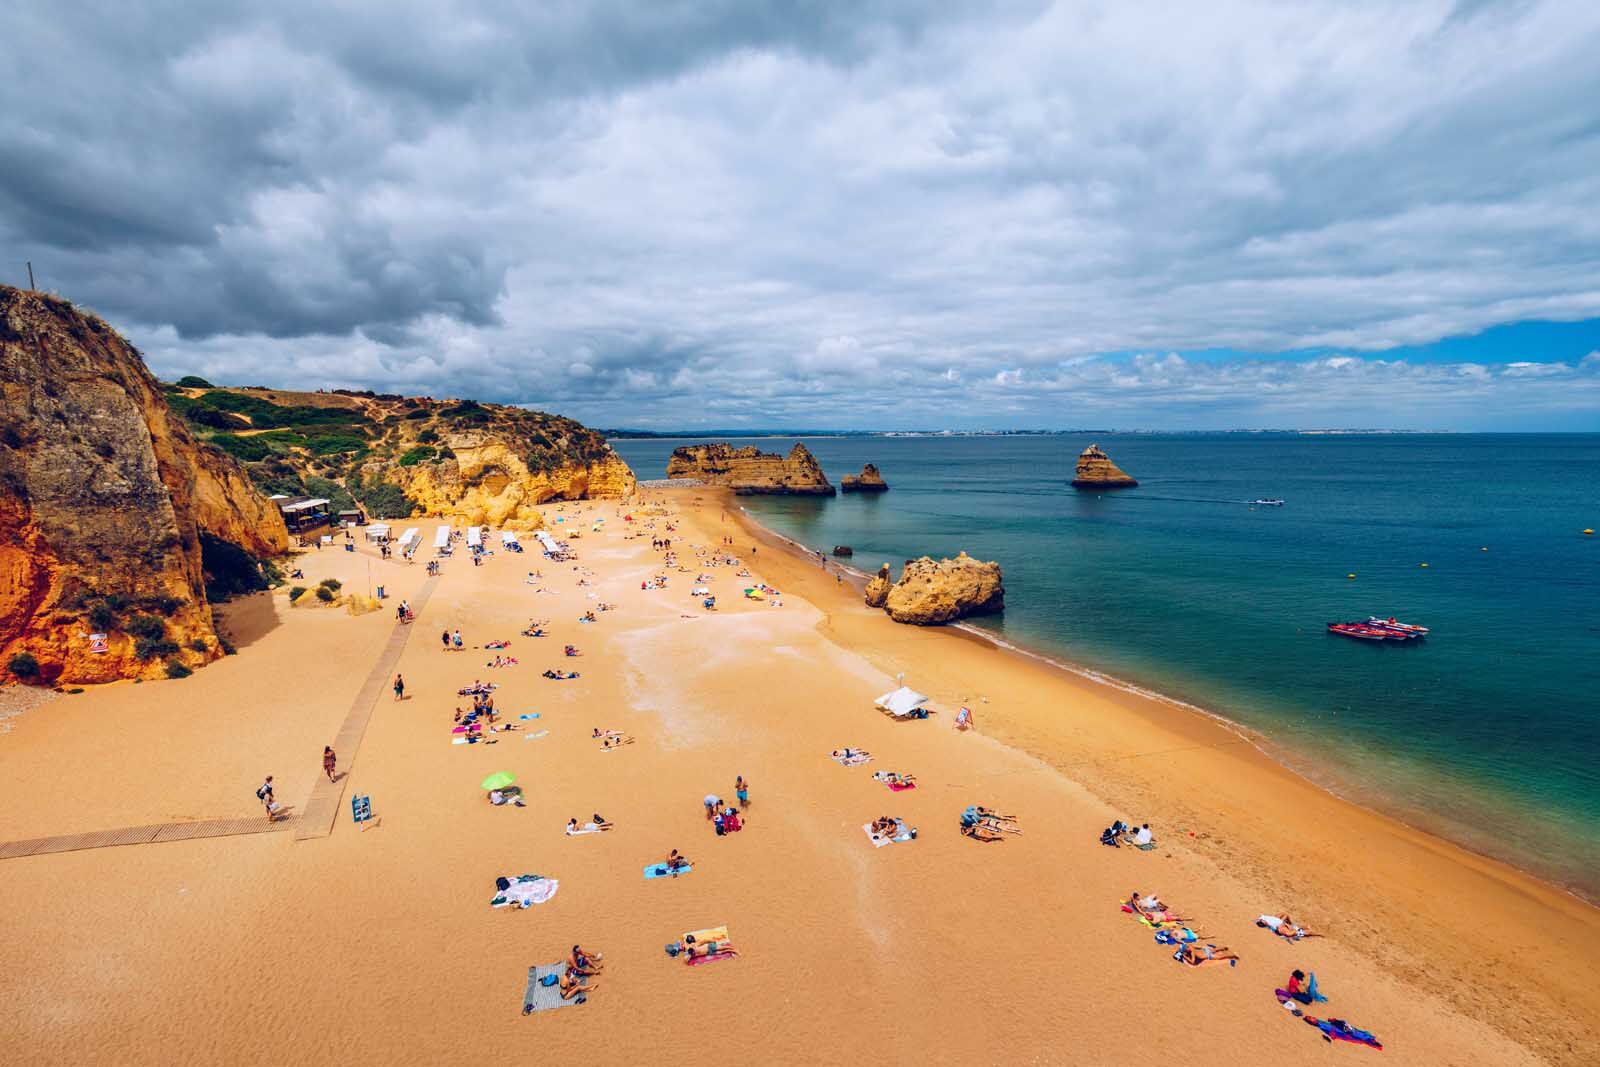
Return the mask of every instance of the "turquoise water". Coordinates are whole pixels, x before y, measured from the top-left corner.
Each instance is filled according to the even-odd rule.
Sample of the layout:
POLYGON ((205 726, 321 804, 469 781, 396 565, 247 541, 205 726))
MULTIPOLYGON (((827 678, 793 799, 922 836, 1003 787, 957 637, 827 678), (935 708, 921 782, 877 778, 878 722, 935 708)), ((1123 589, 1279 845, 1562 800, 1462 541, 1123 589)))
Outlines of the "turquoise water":
MULTIPOLYGON (((1004 616, 974 621, 1005 640, 1201 707, 1257 730, 1285 762, 1333 789, 1596 898, 1600 896, 1600 539, 1580 532, 1600 525, 1600 435, 1299 436, 1286 435, 1095 435, 1117 463, 1141 480, 1139 489, 1112 493, 1077 492, 1066 485, 1088 437, 816 438, 806 440, 833 481, 874 461, 893 488, 888 494, 827 499, 748 497, 741 501, 760 521, 810 547, 853 546, 858 568, 960 551, 1003 563, 1008 602, 1004 616), (1434 628, 1424 642, 1373 645, 1327 635, 1326 621, 1388 614, 1434 628), (1283 508, 1251 508, 1242 501, 1284 497, 1283 508)), ((641 478, 662 477, 675 440, 614 442, 641 478)), ((768 439, 760 447, 786 452, 793 439, 768 439)))

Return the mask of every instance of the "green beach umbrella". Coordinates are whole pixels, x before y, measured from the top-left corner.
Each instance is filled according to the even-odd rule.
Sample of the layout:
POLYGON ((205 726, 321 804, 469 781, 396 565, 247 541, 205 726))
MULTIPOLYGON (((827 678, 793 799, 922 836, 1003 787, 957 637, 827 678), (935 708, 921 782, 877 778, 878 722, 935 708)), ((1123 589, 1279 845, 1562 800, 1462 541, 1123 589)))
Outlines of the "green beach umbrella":
POLYGON ((516 775, 505 771, 501 771, 490 775, 482 781, 481 788, 487 791, 502 789, 516 782, 516 775))

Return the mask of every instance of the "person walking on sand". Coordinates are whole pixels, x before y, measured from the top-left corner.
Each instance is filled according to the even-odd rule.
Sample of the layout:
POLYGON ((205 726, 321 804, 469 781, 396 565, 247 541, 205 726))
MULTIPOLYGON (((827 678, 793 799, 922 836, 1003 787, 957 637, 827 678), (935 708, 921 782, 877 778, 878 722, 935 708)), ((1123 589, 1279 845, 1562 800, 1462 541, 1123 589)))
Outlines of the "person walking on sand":
POLYGON ((749 786, 747 781, 740 775, 736 777, 735 788, 735 792, 741 811, 747 809, 749 804, 749 786))
POLYGON ((394 699, 397 701, 403 700, 405 684, 402 675, 397 673, 393 683, 393 688, 395 696, 394 699))
POLYGON ((442 650, 449 652, 451 645, 451 638, 450 633, 447 629, 441 632, 442 650))
POLYGON ((463 640, 458 627, 452 635, 452 644, 454 649, 458 651, 463 650, 463 640))
POLYGON ((256 791, 256 795, 263 805, 270 822, 276 821, 276 804, 274 799, 273 782, 273 776, 268 775, 256 791))
POLYGON ((330 782, 336 781, 336 755, 331 746, 325 746, 323 757, 323 768, 330 782))

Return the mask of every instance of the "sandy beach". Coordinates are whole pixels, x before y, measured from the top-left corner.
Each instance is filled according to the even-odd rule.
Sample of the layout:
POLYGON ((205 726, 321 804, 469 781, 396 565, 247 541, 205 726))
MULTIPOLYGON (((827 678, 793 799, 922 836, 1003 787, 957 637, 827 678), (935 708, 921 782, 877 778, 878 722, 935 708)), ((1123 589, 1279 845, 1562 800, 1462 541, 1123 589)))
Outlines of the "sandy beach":
MULTIPOLYGON (((2 1060, 19 1063, 487 1062, 534 1057, 618 1063, 679 1053, 795 1063, 1292 1063, 1375 1052, 1324 1040, 1273 998, 1293 967, 1315 972, 1329 1001, 1314 1010, 1376 1032, 1388 1058, 1415 1064, 1593 1063, 1600 1056, 1596 909, 1529 877, 1326 793, 1282 768, 1239 732, 1201 715, 1071 675, 957 630, 903 627, 864 607, 853 586, 745 522, 734 500, 710 489, 650 490, 651 507, 592 501, 544 508, 552 532, 579 531, 573 564, 499 552, 478 568, 458 550, 419 615, 399 663, 407 699, 382 691, 358 752, 341 752, 343 808, 331 837, 297 842, 290 832, 0 859, 2 1060), (1187 968, 1117 904, 1134 889, 1159 896, 1240 961, 1187 968), (604 953, 604 970, 586 1004, 522 1015, 527 968, 561 960, 575 942, 604 953), (451 744, 458 688, 490 680, 506 732, 493 744, 451 744), (686 931, 726 924, 738 957, 692 968, 662 950, 686 931), (490 908, 497 876, 528 872, 559 880, 555 898, 524 911, 490 908), (1023 834, 989 845, 961 837, 956 817, 970 803, 1017 814, 1023 834), (700 804, 709 791, 732 800, 735 774, 752 783, 745 829, 716 837, 700 804), (871 705, 900 676, 933 699, 932 719, 894 722, 871 705), (1153 826, 1155 851, 1102 848, 1099 830, 1118 816, 1153 826), (478 782, 502 769, 517 774, 527 807, 491 807, 478 782), (886 813, 918 828, 917 839, 875 849, 860 825, 886 813), (1290 944, 1253 925, 1256 915, 1284 912, 1327 936, 1290 944), (694 862, 692 874, 646 881, 641 871, 677 847, 694 862), (370 794, 380 824, 363 831, 348 816, 351 794, 370 794), (599 811, 616 829, 569 838, 562 827, 599 811), (917 789, 894 793, 870 776, 881 769, 916 775, 917 789), (868 766, 842 767, 828 753, 845 745, 874 754, 868 766), (782 595, 747 602, 741 567, 782 595), (683 570, 665 569, 652 537, 670 537, 683 570), (590 735, 598 726, 636 739, 610 752, 590 735), (712 613, 690 592, 703 572, 719 602, 712 613), (467 650, 442 653, 439 632, 460 628, 467 650), (497 638, 518 665, 488 669, 497 638), (975 710, 975 731, 951 728, 959 706, 975 710), (533 618, 550 620, 543 639, 518 635, 533 618), (709 568, 704 560, 725 549, 741 563, 709 568), (580 672, 568 682, 540 677, 546 667, 580 672)), ((259 815, 254 786, 273 773, 280 798, 299 809, 321 772, 320 760, 394 629, 393 604, 422 590, 424 566, 382 560, 367 548, 301 554, 307 585, 334 576, 356 591, 384 583, 390 610, 355 617, 340 609, 290 608, 281 589, 223 609, 238 653, 177 682, 106 685, 18 711, 0 738, 0 842, 152 823, 259 815)))

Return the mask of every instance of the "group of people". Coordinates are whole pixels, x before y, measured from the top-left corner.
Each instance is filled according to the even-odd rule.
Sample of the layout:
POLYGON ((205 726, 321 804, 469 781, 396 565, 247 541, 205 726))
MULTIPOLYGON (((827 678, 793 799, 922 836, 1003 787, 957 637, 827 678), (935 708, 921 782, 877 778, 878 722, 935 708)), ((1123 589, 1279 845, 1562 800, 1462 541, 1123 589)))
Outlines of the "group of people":
POLYGON ((1119 847, 1125 843, 1142 850, 1147 850, 1154 847, 1153 834, 1147 822, 1136 827, 1117 819, 1111 826, 1102 831, 1100 844, 1112 847, 1119 847))
POLYGON ((972 805, 964 809, 959 820, 960 832, 965 836, 982 841, 999 841, 1007 834, 1021 834, 1021 829, 1017 826, 1015 816, 1001 814, 980 805, 972 805))
POLYGON ((452 632, 448 630, 441 632, 442 651, 462 651, 464 647, 463 639, 459 627, 452 632))

